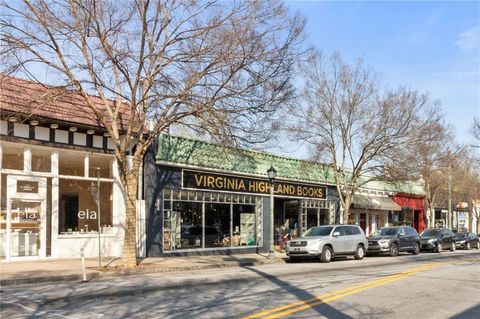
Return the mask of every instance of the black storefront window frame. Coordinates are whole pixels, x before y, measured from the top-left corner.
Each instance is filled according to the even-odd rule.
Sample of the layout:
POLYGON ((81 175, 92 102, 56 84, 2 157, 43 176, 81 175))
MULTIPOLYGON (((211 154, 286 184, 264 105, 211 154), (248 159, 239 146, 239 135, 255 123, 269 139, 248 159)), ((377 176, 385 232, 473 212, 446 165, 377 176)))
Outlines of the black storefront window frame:
POLYGON ((250 194, 241 194, 226 192, 198 191, 178 189, 169 189, 167 188, 163 190, 161 199, 162 203, 163 225, 162 225, 164 241, 162 249, 165 254, 180 252, 219 250, 231 249, 238 250, 236 249, 257 248, 262 247, 263 230, 263 197, 250 194), (172 234, 174 233, 171 221, 165 218, 167 214, 172 214, 176 202, 185 203, 197 203, 201 205, 202 213, 201 219, 202 223, 202 232, 201 247, 172 249, 172 234), (230 242, 228 246, 214 247, 205 247, 206 204, 229 204, 230 216, 229 234, 230 242), (252 206, 253 215, 253 237, 254 243, 250 245, 233 245, 233 237, 235 233, 233 222, 233 214, 235 206, 252 206), (170 237, 168 239, 170 247, 166 250, 166 229, 170 237))

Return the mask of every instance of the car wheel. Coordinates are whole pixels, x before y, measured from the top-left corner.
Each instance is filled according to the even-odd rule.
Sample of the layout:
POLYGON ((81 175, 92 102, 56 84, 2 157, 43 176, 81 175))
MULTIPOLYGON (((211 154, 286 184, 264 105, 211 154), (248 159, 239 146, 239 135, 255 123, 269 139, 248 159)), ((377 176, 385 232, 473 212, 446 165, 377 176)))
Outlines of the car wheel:
POLYGON ((466 250, 470 250, 471 248, 471 246, 469 242, 467 242, 466 246, 466 250))
POLYGON ((320 257, 320 260, 325 263, 329 263, 333 258, 333 251, 329 246, 325 246, 322 251, 322 253, 320 257))
POLYGON ((363 246, 359 245, 358 244, 356 252, 354 256, 355 259, 358 260, 362 260, 364 258, 365 254, 365 248, 363 246))
POLYGON ((452 251, 452 252, 456 250, 456 243, 454 242, 452 242, 451 246, 450 251, 452 251))
POLYGON ((398 245, 396 243, 392 243, 390 247, 390 253, 389 251, 390 256, 395 257, 393 256, 398 256, 399 252, 398 249, 398 245))
POLYGON ((437 243, 436 251, 439 253, 441 253, 443 250, 442 244, 441 243, 437 243))
POLYGON ((420 251, 420 247, 418 243, 415 243, 414 248, 415 249, 411 252, 415 255, 418 255, 420 251))
POLYGON ((295 263, 299 261, 299 257, 294 257, 290 256, 289 258, 289 262, 291 263, 295 263))

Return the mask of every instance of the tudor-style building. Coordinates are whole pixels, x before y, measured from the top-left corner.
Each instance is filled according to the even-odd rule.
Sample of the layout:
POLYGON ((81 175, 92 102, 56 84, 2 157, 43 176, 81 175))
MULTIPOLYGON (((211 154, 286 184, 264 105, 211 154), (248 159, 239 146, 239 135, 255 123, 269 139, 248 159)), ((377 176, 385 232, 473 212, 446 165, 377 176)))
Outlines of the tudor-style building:
POLYGON ((100 240, 101 254, 109 256, 121 256, 123 243, 124 203, 121 187, 116 175, 117 169, 112 151, 113 143, 92 112, 77 94, 73 92, 2 75, 0 85, 0 244, 0 258, 4 260, 55 257, 78 257, 83 249, 85 256, 97 256, 100 240), (97 193, 99 197, 99 206, 96 200, 97 193))

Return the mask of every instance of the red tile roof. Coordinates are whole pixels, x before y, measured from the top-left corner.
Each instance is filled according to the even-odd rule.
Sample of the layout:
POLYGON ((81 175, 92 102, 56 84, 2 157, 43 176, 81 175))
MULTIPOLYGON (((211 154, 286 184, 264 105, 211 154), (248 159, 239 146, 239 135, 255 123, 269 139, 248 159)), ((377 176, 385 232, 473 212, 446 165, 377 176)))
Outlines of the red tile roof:
MULTIPOLYGON (((88 107, 82 96, 77 92, 58 87, 46 85, 22 79, 0 74, 0 113, 10 112, 22 115, 42 118, 94 127, 103 127, 92 109, 88 107)), ((123 117, 119 122, 124 129, 129 120, 128 115, 131 111, 130 105, 124 102, 120 113, 123 117)), ((93 100, 99 108, 105 110, 105 106, 100 98, 96 96, 91 96, 93 100)), ((113 101, 110 102, 113 107, 113 101)))

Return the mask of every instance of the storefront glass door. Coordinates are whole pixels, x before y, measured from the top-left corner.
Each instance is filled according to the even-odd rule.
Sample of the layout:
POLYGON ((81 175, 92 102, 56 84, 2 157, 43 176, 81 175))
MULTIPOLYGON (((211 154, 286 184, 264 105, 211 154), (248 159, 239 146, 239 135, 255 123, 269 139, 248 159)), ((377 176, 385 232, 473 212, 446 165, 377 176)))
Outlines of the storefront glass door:
POLYGON ((10 215, 8 219, 10 231, 10 257, 39 256, 39 252, 41 247, 40 232, 41 227, 42 201, 12 200, 11 203, 10 215))
POLYGON ((0 258, 2 259, 6 258, 7 244, 7 214, 6 210, 0 209, 0 258))

